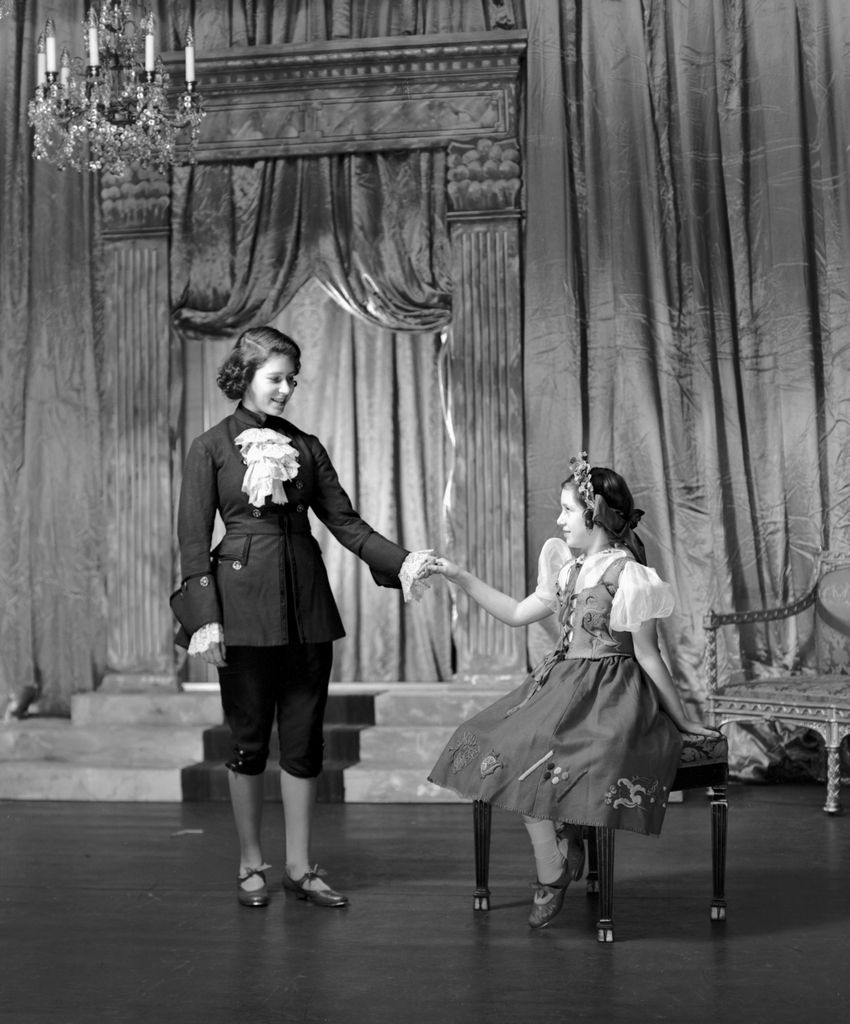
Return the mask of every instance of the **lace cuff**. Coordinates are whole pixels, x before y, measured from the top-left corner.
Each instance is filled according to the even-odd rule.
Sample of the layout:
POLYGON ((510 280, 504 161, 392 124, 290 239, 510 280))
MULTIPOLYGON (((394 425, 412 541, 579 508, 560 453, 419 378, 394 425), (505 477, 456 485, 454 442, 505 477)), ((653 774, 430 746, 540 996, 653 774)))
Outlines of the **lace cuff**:
POLYGON ((433 548, 409 553, 406 557, 399 571, 399 578, 405 603, 409 603, 412 600, 420 600, 425 590, 430 588, 430 584, 426 583, 423 578, 418 578, 418 574, 433 556, 433 548))
POLYGON ((222 625, 216 622, 206 624, 193 633, 189 643, 188 652, 189 655, 197 655, 206 651, 216 642, 222 642, 224 638, 222 625))

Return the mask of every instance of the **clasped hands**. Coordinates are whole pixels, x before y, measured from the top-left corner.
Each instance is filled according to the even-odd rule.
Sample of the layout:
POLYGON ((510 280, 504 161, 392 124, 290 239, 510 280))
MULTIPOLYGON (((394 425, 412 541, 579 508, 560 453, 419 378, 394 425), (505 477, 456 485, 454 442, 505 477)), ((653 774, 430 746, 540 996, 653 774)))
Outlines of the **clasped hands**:
POLYGON ((427 578, 436 573, 444 575, 450 578, 458 572, 458 568, 444 558, 434 555, 433 549, 412 552, 406 557, 399 573, 399 577, 405 602, 413 600, 418 601, 424 592, 430 585, 426 582, 427 578))

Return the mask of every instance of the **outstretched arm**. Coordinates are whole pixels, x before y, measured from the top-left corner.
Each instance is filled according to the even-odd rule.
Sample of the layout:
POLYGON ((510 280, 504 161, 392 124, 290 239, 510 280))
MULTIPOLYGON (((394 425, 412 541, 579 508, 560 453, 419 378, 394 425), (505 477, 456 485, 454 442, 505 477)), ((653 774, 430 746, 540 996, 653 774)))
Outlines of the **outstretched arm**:
POLYGON ((663 707, 681 732, 702 735, 716 735, 718 730, 705 727, 702 723, 689 717, 658 647, 656 621, 652 618, 642 623, 639 629, 634 635, 635 656, 641 668, 657 687, 663 707))
POLYGON ((552 610, 534 594, 518 600, 494 588, 470 572, 444 558, 436 558, 433 563, 433 571, 442 575, 465 591, 475 602, 496 619, 510 626, 519 627, 541 620, 552 614, 552 610))

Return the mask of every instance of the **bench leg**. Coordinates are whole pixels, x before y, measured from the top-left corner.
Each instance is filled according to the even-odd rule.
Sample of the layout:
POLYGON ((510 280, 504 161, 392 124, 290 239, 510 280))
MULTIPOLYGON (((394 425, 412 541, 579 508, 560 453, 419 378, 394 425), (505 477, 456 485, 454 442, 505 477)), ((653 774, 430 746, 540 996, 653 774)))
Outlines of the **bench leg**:
POLYGON ((597 922, 597 942, 614 942, 613 920, 612 916, 613 898, 614 839, 615 833, 613 829, 606 827, 597 827, 595 839, 596 854, 599 884, 599 918, 597 922))
POLYGON ((491 806, 486 801, 474 800, 473 806, 474 847, 475 863, 475 890, 473 900, 473 911, 488 911, 490 907, 490 891, 488 887, 491 828, 491 806))
POLYGON ((839 745, 827 745, 827 789, 826 802, 822 810, 829 814, 837 814, 841 812, 840 791, 840 766, 839 745))
POLYGON ((586 877, 586 894, 589 896, 597 896, 599 891, 598 874, 598 863, 596 841, 596 828, 587 826, 584 830, 584 836, 587 841, 587 859, 588 865, 586 877))
POLYGON ((726 921, 725 876, 727 841, 727 827, 728 807, 725 785, 712 787, 711 800, 712 869, 713 873, 713 896, 711 906, 711 921, 726 921))

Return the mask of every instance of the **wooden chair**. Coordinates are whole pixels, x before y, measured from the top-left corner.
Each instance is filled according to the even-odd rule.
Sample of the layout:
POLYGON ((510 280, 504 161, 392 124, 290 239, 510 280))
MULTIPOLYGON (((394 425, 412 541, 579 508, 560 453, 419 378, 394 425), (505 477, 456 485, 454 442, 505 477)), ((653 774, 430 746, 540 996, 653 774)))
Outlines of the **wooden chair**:
POLYGON ((738 720, 782 721, 815 730, 824 740, 826 755, 826 800, 823 810, 830 815, 840 813, 840 744, 850 733, 850 553, 822 553, 819 560, 816 582, 810 591, 798 600, 773 609, 718 613, 711 609, 704 621, 707 637, 708 710, 714 724, 738 720), (720 678, 718 667, 718 631, 725 626, 750 626, 809 613, 810 608, 814 616, 813 630, 815 670, 807 673, 798 663, 792 670, 751 678, 720 678))
MULTIPOLYGON (((713 890, 710 911, 711 921, 724 921, 726 917, 725 876, 727 837, 727 812, 728 750, 726 738, 686 735, 679 767, 671 789, 678 790, 698 788, 711 791, 711 835, 713 890)), ((588 846, 587 894, 599 897, 599 916, 596 927, 598 942, 612 942, 614 938, 613 910, 614 830, 606 827, 588 827, 584 831, 588 846)), ((473 815, 476 887, 473 898, 473 909, 478 912, 490 910, 489 867, 491 828, 491 807, 486 801, 473 801, 473 815)))

